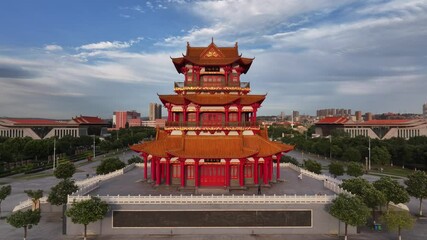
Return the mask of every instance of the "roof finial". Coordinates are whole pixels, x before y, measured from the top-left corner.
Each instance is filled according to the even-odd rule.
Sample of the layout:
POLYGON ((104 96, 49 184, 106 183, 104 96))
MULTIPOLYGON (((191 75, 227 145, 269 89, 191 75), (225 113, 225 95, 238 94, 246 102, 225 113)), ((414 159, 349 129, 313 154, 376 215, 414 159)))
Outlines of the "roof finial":
POLYGON ((213 36, 212 39, 212 45, 214 41, 214 40, 213 36))
POLYGON ((190 45, 188 41, 187 42, 187 47, 191 46, 190 45))

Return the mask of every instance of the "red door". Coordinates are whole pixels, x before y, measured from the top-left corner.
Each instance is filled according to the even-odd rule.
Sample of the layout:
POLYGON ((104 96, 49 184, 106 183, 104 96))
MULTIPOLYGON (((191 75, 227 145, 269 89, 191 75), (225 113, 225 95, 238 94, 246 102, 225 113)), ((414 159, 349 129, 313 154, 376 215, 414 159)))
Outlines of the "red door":
POLYGON ((225 166, 223 165, 215 164, 211 164, 209 165, 201 165, 200 174, 200 185, 203 186, 221 186, 221 187, 225 185, 225 166))

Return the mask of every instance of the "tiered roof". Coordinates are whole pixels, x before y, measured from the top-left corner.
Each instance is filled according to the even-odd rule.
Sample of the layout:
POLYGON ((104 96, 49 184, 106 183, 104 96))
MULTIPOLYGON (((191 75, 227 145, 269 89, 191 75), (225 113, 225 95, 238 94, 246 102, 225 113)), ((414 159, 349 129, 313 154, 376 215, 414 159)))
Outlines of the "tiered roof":
POLYGON ((178 105, 182 105, 186 103, 186 101, 201 105, 224 105, 233 103, 238 102, 242 105, 250 105, 256 103, 260 104, 265 100, 266 95, 232 95, 228 94, 222 95, 216 94, 210 95, 212 94, 188 94, 186 95, 159 95, 160 100, 164 103, 170 103, 178 105))
POLYGON ((179 135, 181 136, 168 135, 162 130, 158 130, 158 137, 156 141, 147 142, 131 146, 131 149, 137 152, 145 152, 160 157, 168 157, 168 156, 184 158, 235 158, 258 157, 265 157, 282 152, 288 152, 293 150, 293 146, 276 142, 272 142, 260 135, 221 136, 201 136, 179 135))
POLYGON ((238 52, 238 47, 237 42, 234 47, 217 47, 213 42, 207 47, 191 47, 187 42, 187 48, 186 53, 183 57, 175 58, 171 58, 178 72, 182 74, 182 68, 188 63, 190 63, 201 66, 220 66, 229 65, 234 63, 238 63, 243 69, 243 73, 245 73, 249 70, 251 63, 252 65, 253 58, 247 58, 241 57, 238 52))

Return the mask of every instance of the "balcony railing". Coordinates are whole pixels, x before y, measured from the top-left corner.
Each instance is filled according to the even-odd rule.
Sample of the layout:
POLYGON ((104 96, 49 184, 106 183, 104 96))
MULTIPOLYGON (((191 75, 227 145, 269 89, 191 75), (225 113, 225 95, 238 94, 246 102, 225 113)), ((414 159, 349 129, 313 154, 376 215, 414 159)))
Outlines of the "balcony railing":
POLYGON ((174 127, 181 128, 179 127, 187 128, 185 127, 192 128, 216 128, 220 127, 229 128, 250 128, 259 127, 259 123, 257 122, 253 122, 249 121, 245 122, 217 122, 219 123, 207 122, 209 123, 203 122, 198 123, 196 122, 192 122, 186 121, 188 122, 178 121, 167 121, 165 125, 165 127, 174 127))
POLYGON ((250 88, 250 82, 240 82, 236 83, 230 82, 228 84, 224 83, 214 83, 194 82, 175 82, 174 87, 177 88, 184 88, 188 87, 199 88, 203 89, 204 88, 208 88, 206 89, 213 88, 224 87, 224 88, 228 87, 243 88, 250 88))

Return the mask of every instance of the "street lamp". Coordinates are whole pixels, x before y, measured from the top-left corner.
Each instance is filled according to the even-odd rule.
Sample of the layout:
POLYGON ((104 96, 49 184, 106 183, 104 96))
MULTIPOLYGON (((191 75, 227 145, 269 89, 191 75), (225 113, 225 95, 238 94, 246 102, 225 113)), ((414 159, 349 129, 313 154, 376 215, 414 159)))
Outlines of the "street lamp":
POLYGON ((93 135, 93 158, 97 157, 96 156, 96 152, 95 149, 96 151, 95 139, 95 135, 93 135))
POLYGON ((56 138, 54 138, 54 145, 53 152, 54 150, 53 155, 53 170, 55 170, 56 166, 56 138))
POLYGON ((372 138, 368 137, 368 170, 371 170, 371 139, 372 138))

